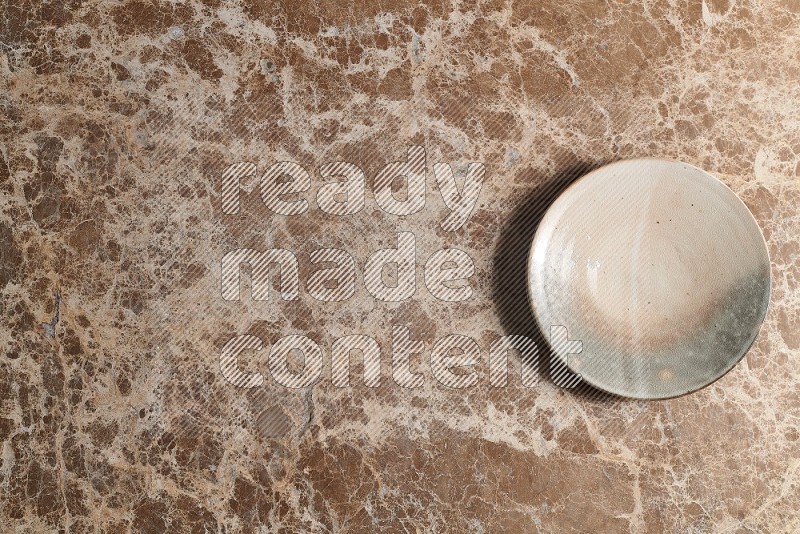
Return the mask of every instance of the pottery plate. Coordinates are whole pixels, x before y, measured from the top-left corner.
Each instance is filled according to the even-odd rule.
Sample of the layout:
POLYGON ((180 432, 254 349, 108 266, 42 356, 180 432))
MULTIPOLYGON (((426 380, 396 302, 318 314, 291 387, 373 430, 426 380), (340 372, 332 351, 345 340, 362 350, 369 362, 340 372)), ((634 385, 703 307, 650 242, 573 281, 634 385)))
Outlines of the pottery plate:
POLYGON ((697 390, 721 377, 739 362, 754 342, 767 310, 770 291, 770 264, 766 244, 756 221, 743 202, 730 189, 708 173, 684 163, 652 159, 619 161, 595 170, 571 185, 551 206, 537 228, 529 256, 528 285, 534 314, 542 331, 549 337, 553 327, 566 326, 570 340, 580 340, 582 348, 576 355, 553 349, 568 367, 596 388, 618 395, 642 399, 670 398, 697 390))

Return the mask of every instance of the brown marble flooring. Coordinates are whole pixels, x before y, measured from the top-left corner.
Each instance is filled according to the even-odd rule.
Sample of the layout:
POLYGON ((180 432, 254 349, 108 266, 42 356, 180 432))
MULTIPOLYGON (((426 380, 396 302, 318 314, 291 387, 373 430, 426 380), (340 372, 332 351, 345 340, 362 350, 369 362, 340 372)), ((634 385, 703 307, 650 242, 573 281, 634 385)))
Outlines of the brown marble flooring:
MULTIPOLYGON (((800 532, 800 27, 800 4, 795 0, 614 1, 435 3, 259 2, 255 0, 5 2, 0 3, 0 519, 3 532, 800 532), (645 156, 681 159, 717 175, 745 201, 762 227, 771 254, 773 289, 769 315, 751 352, 730 374, 696 394, 661 402, 624 401, 559 388, 544 371, 535 387, 522 387, 516 359, 505 389, 488 385, 486 359, 494 338, 531 329, 518 279, 534 221, 553 194, 580 173, 608 161, 645 156), (286 334, 303 333, 320 345, 326 362, 322 380, 311 389, 289 390, 269 381, 259 388, 237 389, 222 378, 218 355, 228 339, 246 332, 260 337, 267 346, 286 334), (229 302, 219 295, 221 257, 236 247, 282 247, 298 255, 299 299, 229 302), (309 210, 298 216, 276 216, 262 203, 256 178, 244 177, 238 215, 221 213, 221 174, 230 163, 253 162, 260 173, 279 160, 300 163, 312 176, 309 210), (396 243, 396 233, 414 232, 418 252, 415 296, 398 304, 379 303, 364 289, 363 270, 368 254, 396 243), (378 209, 373 193, 374 177, 386 163, 404 159, 411 145, 426 147, 426 208, 403 218, 378 209), (475 210, 463 228, 447 232, 439 225, 448 212, 430 170, 435 162, 449 162, 460 177, 469 162, 484 163, 487 175, 475 210), (336 387, 329 376, 332 341, 345 334, 370 334, 383 349, 382 386, 369 389, 354 372, 349 388, 336 387), (438 385, 425 363, 435 341, 451 332, 472 337, 480 349, 479 384, 461 391, 438 385), (326 215, 314 201, 321 165, 338 159, 358 165, 366 173, 365 208, 353 216, 326 215), (320 247, 345 249, 356 261, 355 295, 345 302, 321 302, 308 295, 309 254, 320 247), (421 272, 428 257, 445 246, 462 249, 474 262, 473 295, 464 302, 442 302, 429 293, 421 272), (426 351, 416 363, 425 385, 407 390, 392 381, 388 358, 393 325, 406 326, 426 351)), ((239 362, 267 375, 266 349, 239 362)))

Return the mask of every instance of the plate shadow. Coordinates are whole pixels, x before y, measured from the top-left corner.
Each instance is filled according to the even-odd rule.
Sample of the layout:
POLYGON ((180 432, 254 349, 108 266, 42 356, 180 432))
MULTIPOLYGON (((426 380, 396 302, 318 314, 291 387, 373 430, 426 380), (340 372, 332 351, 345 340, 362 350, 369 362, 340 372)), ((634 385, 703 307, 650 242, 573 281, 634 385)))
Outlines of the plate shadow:
POLYGON ((523 360, 522 365, 535 365, 537 374, 574 395, 597 402, 616 402, 620 398, 592 387, 569 369, 553 351, 548 341, 549 337, 542 332, 533 315, 528 296, 527 277, 527 263, 531 244, 536 231, 547 210, 553 203, 570 185, 589 172, 603 165, 607 162, 574 162, 552 176, 538 181, 539 185, 530 192, 503 225, 493 259, 493 282, 492 293, 496 312, 505 334, 523 335, 533 340, 540 356, 535 362, 523 360))

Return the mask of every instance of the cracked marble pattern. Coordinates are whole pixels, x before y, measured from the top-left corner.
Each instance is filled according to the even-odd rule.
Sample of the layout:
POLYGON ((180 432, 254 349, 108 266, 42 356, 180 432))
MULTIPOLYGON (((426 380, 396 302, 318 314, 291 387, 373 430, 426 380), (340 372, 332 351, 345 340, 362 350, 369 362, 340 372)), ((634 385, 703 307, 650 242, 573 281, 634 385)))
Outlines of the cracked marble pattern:
MULTIPOLYGON (((800 528, 800 5, 796 0, 460 2, 303 3, 248 0, 68 0, 57 2, 10 0, 0 3, 0 523, 4 532, 798 532, 800 528), (751 352, 726 377, 693 395, 666 401, 638 402, 578 394, 559 388, 543 374, 535 389, 519 385, 519 361, 507 388, 491 388, 485 379, 468 391, 437 386, 421 359, 424 386, 410 391, 393 384, 387 355, 393 324, 406 325, 429 351, 435 340, 449 333, 469 334, 482 348, 481 376, 492 339, 527 327, 504 309, 502 245, 529 239, 509 222, 548 183, 616 159, 648 156, 681 159, 717 175, 744 200, 762 227, 772 259, 773 292, 769 315, 751 352), (393 304, 376 302, 365 290, 360 273, 354 298, 342 303, 318 303, 302 292, 298 301, 226 302, 219 295, 219 260, 230 248, 278 246, 297 252, 302 281, 310 275, 308 253, 324 246, 348 250, 361 270, 369 252, 391 245, 398 231, 414 231, 421 259, 444 247, 461 247, 476 263, 472 299, 458 304, 436 301, 421 283, 413 299, 393 304), (245 391, 227 384, 219 372, 219 350, 234 334, 251 333, 269 342, 298 331, 312 337, 328 357, 333 339, 344 334, 369 333, 384 350, 382 387, 366 388, 354 372, 350 389, 332 386, 329 366, 314 388, 290 391, 271 384, 245 391), (222 216, 219 176, 228 164, 251 160, 261 171, 276 161, 296 161, 311 171, 315 190, 321 163, 348 160, 366 171, 366 209, 348 218, 323 214, 316 206, 296 217, 275 216, 261 202, 255 180, 243 181, 241 214, 222 216), (438 223, 448 213, 436 188, 428 188, 425 210, 402 219, 377 209, 370 182, 385 163, 401 159, 412 143, 425 146, 428 164, 449 161, 459 173, 473 160, 486 163, 487 175, 477 208, 464 229, 445 233, 438 223)), ((266 372, 266 358, 251 354, 242 365, 266 372)))

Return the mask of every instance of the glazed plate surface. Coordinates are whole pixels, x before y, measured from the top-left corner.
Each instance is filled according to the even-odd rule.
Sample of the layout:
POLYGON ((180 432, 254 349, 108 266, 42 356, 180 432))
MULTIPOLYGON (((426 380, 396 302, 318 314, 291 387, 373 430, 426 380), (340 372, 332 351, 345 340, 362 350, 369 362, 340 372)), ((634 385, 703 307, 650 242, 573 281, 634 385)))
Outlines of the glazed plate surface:
POLYGON ((767 247, 757 223, 743 202, 724 184, 706 172, 685 163, 653 159, 618 161, 589 173, 567 189, 548 210, 535 232, 528 263, 528 287, 534 314, 544 335, 549 338, 552 327, 566 327, 570 340, 581 340, 581 351, 572 355, 554 345, 554 352, 585 381, 599 389, 622 396, 643 399, 669 398, 692 392, 720 378, 739 362, 753 343, 766 314, 770 292, 770 265, 767 247))

